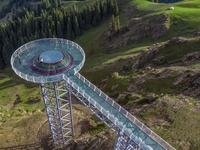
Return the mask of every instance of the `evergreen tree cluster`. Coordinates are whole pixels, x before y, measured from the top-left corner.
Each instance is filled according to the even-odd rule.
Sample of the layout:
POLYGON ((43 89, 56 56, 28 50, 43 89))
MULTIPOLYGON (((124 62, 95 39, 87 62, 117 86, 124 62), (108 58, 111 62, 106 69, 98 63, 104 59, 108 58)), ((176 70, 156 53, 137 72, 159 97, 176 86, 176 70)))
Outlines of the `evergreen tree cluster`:
MULTIPOLYGON (((39 5, 35 7, 24 7, 13 20, 10 20, 6 25, 1 23, 0 26, 0 70, 10 63, 10 58, 13 52, 20 46, 30 41, 41 38, 56 37, 60 38, 64 38, 72 40, 76 37, 81 35, 84 31, 88 29, 92 26, 98 25, 102 19, 112 14, 116 15, 119 13, 117 3, 115 0, 96 1, 93 5, 89 6, 89 5, 79 11, 75 4, 70 10, 63 6, 61 0, 43 0, 37 3, 39 5)), ((28 0, 33 1, 35 0, 28 0)))
POLYGON ((7 13, 11 12, 11 10, 15 3, 16 7, 14 8, 18 8, 26 5, 30 3, 31 2, 38 2, 42 0, 9 0, 9 1, 8 5, 2 7, 2 9, 0 13, 0 18, 3 18, 7 13))

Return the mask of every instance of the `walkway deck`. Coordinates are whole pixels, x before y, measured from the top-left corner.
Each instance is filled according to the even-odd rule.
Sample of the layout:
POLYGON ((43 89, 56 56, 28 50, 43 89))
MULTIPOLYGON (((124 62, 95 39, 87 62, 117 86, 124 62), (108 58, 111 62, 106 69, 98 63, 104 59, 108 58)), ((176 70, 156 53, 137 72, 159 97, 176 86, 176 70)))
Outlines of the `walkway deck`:
POLYGON ((144 149, 161 150, 167 149, 168 150, 174 150, 174 148, 157 135, 152 131, 133 116, 123 108, 115 102, 104 93, 86 79, 80 74, 78 73, 75 75, 72 74, 70 75, 62 77, 75 89, 81 94, 94 106, 104 115, 111 121, 129 137, 134 141, 141 147, 144 149))

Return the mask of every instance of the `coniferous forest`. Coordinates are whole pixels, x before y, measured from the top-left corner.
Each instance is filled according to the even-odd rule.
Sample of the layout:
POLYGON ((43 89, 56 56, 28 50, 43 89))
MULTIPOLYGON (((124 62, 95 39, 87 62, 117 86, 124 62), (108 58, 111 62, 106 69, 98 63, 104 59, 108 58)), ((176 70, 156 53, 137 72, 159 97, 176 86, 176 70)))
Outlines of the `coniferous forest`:
MULTIPOLYGON (((62 5, 62 0, 41 0, 43 1, 35 0, 10 0, 9 5, 3 9, 3 13, 10 11, 13 5, 15 5, 14 14, 12 20, 9 20, 7 24, 0 23, 0 69, 5 68, 10 62, 10 58, 13 52, 20 46, 30 41, 41 38, 49 38, 51 37, 64 38, 72 40, 81 35, 85 31, 89 29, 93 26, 97 26, 101 21, 102 19, 112 15, 115 18, 117 18, 119 12, 117 2, 114 0, 97 1, 92 5, 84 8, 80 10, 75 5, 70 9, 62 5)), ((114 30, 117 30, 117 27, 113 26, 114 30)))

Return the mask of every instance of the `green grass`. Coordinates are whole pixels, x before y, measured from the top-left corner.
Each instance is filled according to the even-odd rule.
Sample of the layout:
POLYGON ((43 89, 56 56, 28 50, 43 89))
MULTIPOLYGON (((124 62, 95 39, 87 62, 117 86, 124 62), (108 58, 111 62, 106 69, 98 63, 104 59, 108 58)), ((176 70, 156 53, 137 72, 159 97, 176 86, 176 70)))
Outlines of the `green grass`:
MULTIPOLYGON (((183 63, 182 60, 183 57, 187 55, 186 54, 194 52, 198 52, 199 51, 200 43, 200 38, 196 37, 198 38, 188 38, 186 39, 182 38, 178 38, 172 41, 162 48, 154 55, 153 56, 148 58, 149 59, 145 61, 140 64, 140 66, 144 66, 152 63, 158 65, 156 66, 164 65, 168 65, 178 63, 183 63), (184 42, 179 42, 182 40, 187 40, 184 42), (160 60, 155 62, 157 63, 152 62, 155 60, 160 60)), ((198 67, 198 63, 192 62, 187 64, 188 68, 191 65, 190 69, 191 68, 195 69, 199 69, 198 67)))
POLYGON ((200 63, 199 62, 197 63, 192 63, 190 66, 191 69, 200 70, 200 63))
POLYGON ((109 53, 106 53, 105 48, 106 43, 108 43, 107 39, 105 35, 102 35, 103 32, 108 29, 109 24, 111 20, 108 18, 109 19, 103 21, 100 26, 95 27, 91 29, 85 33, 81 36, 75 39, 75 43, 76 42, 84 49, 86 56, 86 61, 84 66, 81 72, 87 72, 89 67, 89 69, 96 67, 106 65, 112 63, 121 59, 124 59, 128 57, 135 56, 139 52, 142 50, 146 49, 151 43, 152 42, 147 42, 143 43, 139 42, 134 42, 130 43, 126 46, 118 48, 114 50, 110 50, 109 53), (134 46, 133 48, 133 44, 135 44, 134 46))
POLYGON ((120 93, 124 92, 126 90, 127 86, 128 85, 126 81, 127 77, 125 76, 119 76, 118 73, 115 73, 114 77, 110 78, 106 83, 106 85, 103 89, 102 87, 103 92, 104 90, 108 95, 113 96, 118 95, 120 93), (113 86, 116 86, 117 85, 116 89, 114 91, 116 92, 114 92, 111 90, 113 86))
MULTIPOLYGON (((200 146, 199 139, 198 135, 200 134, 200 125, 199 127, 200 120, 200 116, 199 118, 200 113, 197 111, 195 111, 195 112, 189 109, 188 106, 180 109, 176 112, 171 112, 169 115, 170 119, 172 122, 172 123, 169 130, 168 130, 167 134, 161 136, 172 141, 188 141, 190 144, 189 149, 198 149, 200 146), (193 130, 194 129, 196 130, 193 130)), ((174 143, 177 149, 185 149, 185 147, 174 143)), ((164 133, 163 131, 162 134, 164 133)))
POLYGON ((98 124, 91 129, 90 133, 93 137, 94 136, 107 129, 107 127, 104 123, 100 123, 98 124))
POLYGON ((199 51, 200 43, 200 39, 196 38, 198 39, 191 40, 191 41, 179 44, 175 43, 172 43, 161 50, 155 55, 153 59, 157 58, 161 56, 164 56, 164 59, 160 63, 164 62, 163 63, 171 64, 174 63, 181 62, 181 58, 188 53, 192 52, 196 52, 199 51))
MULTIPOLYGON (((105 49, 104 45, 105 45, 107 40, 105 36, 102 36, 103 31, 105 31, 108 27, 111 19, 107 19, 102 22, 100 26, 93 28, 86 33, 76 39, 75 42, 82 46, 85 51, 86 55, 86 61, 84 66, 81 72, 88 70, 88 68, 92 68, 96 66, 101 66, 132 55, 133 56, 141 50, 143 50, 150 45, 156 41, 150 41, 128 42, 128 44, 115 50, 109 50, 109 54, 105 54, 105 49), (134 48, 132 47, 134 43, 134 48)), ((193 9, 188 9, 186 8, 182 11, 183 6, 179 6, 181 3, 172 4, 178 8, 172 11, 167 10, 169 6, 166 4, 162 4, 152 3, 145 0, 137 0, 132 2, 132 4, 137 4, 138 11, 146 12, 143 14, 150 16, 154 15, 155 13, 159 14, 160 13, 167 13, 170 21, 166 25, 169 29, 165 37, 162 38, 158 41, 163 41, 170 38, 178 35, 178 34, 187 36, 195 31, 199 28, 200 19, 196 19, 199 17, 199 10, 193 9), (154 7, 158 10, 153 10, 154 7)), ((122 6, 125 10, 121 15, 121 20, 125 25, 126 11, 130 6, 130 1, 126 0, 126 2, 119 1, 123 4, 122 6)), ((195 4, 200 2, 196 1, 194 2, 190 2, 195 4)), ((174 51, 174 52, 173 54, 180 55, 174 51)), ((170 60, 173 61, 173 58, 170 60)))
MULTIPOLYGON (((175 74, 162 78, 149 79, 148 76, 145 80, 144 83, 140 84, 137 85, 138 89, 143 91, 144 90, 148 93, 155 93, 156 95, 165 94, 175 94, 175 95, 179 93, 178 89, 176 89, 175 85, 174 87, 172 83, 174 82, 178 75, 176 74, 175 74), (164 87, 163 85, 164 83, 164 87)), ((136 78, 135 80, 137 80, 136 78)))
POLYGON ((121 105, 127 105, 125 104, 130 103, 131 104, 135 99, 132 98, 131 95, 126 95, 126 96, 121 98, 116 102, 119 103, 121 105))
POLYGON ((164 13, 168 15, 171 23, 169 27, 170 31, 164 39, 166 40, 168 38, 174 37, 178 35, 184 36, 191 37, 191 33, 199 29, 200 19, 200 1, 196 0, 191 1, 185 0, 175 3, 168 5, 170 4, 158 3, 153 3, 146 0, 135 0, 131 3, 137 5, 137 7, 141 13, 143 17, 152 16, 152 15, 164 13), (169 10, 170 5, 174 7, 174 10, 169 10))
MULTIPOLYGON (((33 112, 38 110, 42 110, 44 107, 43 100, 41 99, 41 95, 39 85, 31 83, 29 83, 18 77, 10 67, 0 71, 0 91, 4 91, 0 93, 0 108, 2 112, 8 115, 9 114, 8 118, 12 117, 19 116, 23 111, 32 113, 33 112), (33 104, 29 104, 29 101, 33 102, 31 103, 33 104)), ((6 115, 2 118, 6 120, 6 115)))
MULTIPOLYGON (((148 109, 143 112, 141 112, 141 114, 144 118, 143 119, 148 126, 150 126, 154 124, 152 119, 155 118, 164 118, 169 121, 167 122, 163 122, 162 125, 153 125, 153 131, 157 133, 159 135, 164 139, 168 141, 172 141, 169 143, 176 148, 181 150, 184 149, 191 149, 191 150, 195 149, 195 150, 199 148, 200 146, 199 139, 198 135, 200 134, 200 125, 199 127, 200 120, 200 116, 199 118, 200 113, 199 111, 195 111, 191 109, 191 105, 187 104, 189 103, 183 104, 185 105, 184 107, 180 107, 180 109, 174 109, 174 106, 169 103, 170 104, 165 104, 165 107, 161 106, 155 106, 148 109), (176 142, 178 141, 186 141, 189 143, 188 144, 184 146, 176 142), (189 144, 190 146, 187 145, 189 144)), ((179 101, 182 99, 174 98, 174 101, 179 101)))
MULTIPOLYGON (((89 68, 92 68, 96 66, 102 66, 102 65, 111 63, 122 58, 126 58, 132 55, 133 57, 138 51, 143 50, 154 42, 155 41, 149 41, 129 42, 126 46, 118 48, 115 50, 109 50, 109 54, 105 54, 105 46, 108 41, 108 40, 105 35, 102 35, 103 32, 108 29, 109 24, 111 21, 110 17, 109 19, 103 21, 100 26, 95 27, 91 29, 85 33, 81 36, 75 39, 75 42, 82 46, 86 54, 86 61, 82 71, 83 72, 89 68), (133 43, 134 45, 135 43, 134 48, 133 47, 133 43)), ((127 1, 121 1, 118 3, 122 3, 122 8, 128 9, 130 7, 130 0, 125 0, 127 1)), ((127 19, 126 10, 120 14, 120 19, 123 25, 127 24, 123 22, 127 19)))

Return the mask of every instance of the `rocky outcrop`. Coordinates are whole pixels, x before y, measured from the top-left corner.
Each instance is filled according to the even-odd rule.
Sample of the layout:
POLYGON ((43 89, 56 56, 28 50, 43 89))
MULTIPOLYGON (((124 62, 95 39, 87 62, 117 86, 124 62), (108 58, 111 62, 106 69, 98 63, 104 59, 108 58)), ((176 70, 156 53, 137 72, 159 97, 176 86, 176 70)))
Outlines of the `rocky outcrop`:
POLYGON ((189 53, 185 55, 182 57, 182 61, 186 63, 192 61, 196 61, 200 59, 200 52, 192 52, 194 53, 189 53))
POLYGON ((200 96, 200 74, 199 72, 194 75, 193 76, 185 74, 188 76, 182 80, 183 81, 178 84, 180 85, 184 85, 184 83, 187 83, 187 85, 182 91, 183 94, 191 97, 195 97, 195 98, 200 96))
POLYGON ((123 31, 126 30, 122 28, 121 31, 121 32, 117 38, 113 37, 112 41, 113 41, 109 48, 115 49, 115 48, 123 46, 127 44, 127 42, 131 40, 132 41, 142 39, 149 38, 149 37, 155 40, 163 36, 168 30, 168 29, 165 24, 168 20, 168 16, 165 14, 160 14, 160 15, 152 17, 153 18, 134 18, 130 19, 128 30, 129 31, 123 31))
POLYGON ((194 32, 194 37, 200 36, 200 29, 194 32))
POLYGON ((136 59, 133 65, 132 66, 132 70, 137 70, 139 68, 143 67, 143 64, 153 57, 159 50, 157 47, 151 47, 141 53, 136 59))
POLYGON ((156 98, 156 97, 155 93, 150 93, 146 95, 145 97, 146 101, 147 99, 149 103, 153 102, 156 98))
MULTIPOLYGON (((163 55, 159 57, 155 58, 154 57, 159 51, 163 49, 169 45, 174 44, 182 44, 188 41, 187 40, 187 39, 179 37, 175 37, 177 38, 172 38, 172 39, 167 41, 163 44, 162 45, 156 44, 153 45, 142 52, 141 53, 141 54, 136 57, 134 62, 132 66, 132 70, 136 70, 142 67, 144 67, 147 62, 149 62, 148 64, 149 66, 154 65, 161 65, 166 63, 168 63, 164 61, 164 58, 167 57, 163 55)), ((192 56, 194 57, 193 60, 196 59, 200 58, 200 53, 190 53, 192 54, 188 54, 184 57, 182 59, 183 62, 187 60, 192 56)))

